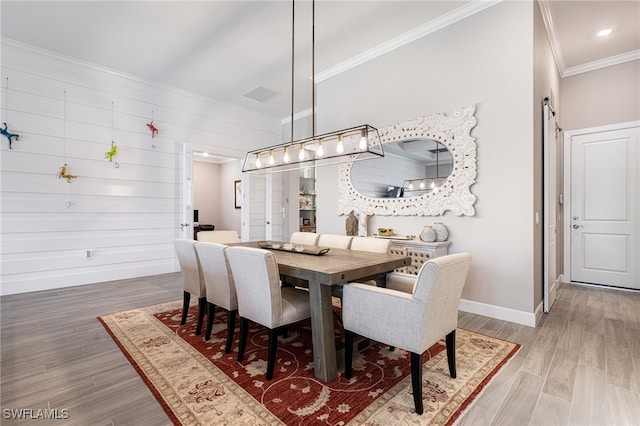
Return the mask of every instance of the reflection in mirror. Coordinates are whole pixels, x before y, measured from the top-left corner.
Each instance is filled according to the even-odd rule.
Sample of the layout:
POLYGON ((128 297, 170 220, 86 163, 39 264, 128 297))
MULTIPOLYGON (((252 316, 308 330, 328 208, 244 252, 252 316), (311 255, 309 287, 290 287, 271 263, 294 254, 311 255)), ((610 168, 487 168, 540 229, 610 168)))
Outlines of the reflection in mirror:
POLYGON ((453 157, 447 148, 437 140, 422 138, 418 138, 388 143, 384 144, 385 156, 364 162, 354 163, 351 172, 351 181, 356 190, 361 194, 374 198, 406 198, 424 195, 437 191, 443 185, 453 168, 453 157))

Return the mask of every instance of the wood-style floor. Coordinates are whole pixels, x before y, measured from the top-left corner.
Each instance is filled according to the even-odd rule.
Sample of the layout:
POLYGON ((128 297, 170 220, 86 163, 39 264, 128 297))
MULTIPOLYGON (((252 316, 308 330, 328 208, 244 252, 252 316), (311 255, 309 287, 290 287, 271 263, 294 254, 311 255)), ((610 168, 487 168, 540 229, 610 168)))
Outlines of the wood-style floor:
MULTIPOLYGON (((179 273, 3 297, 0 301, 1 339, 0 423, 4 425, 22 424, 109 425, 167 425, 171 423, 140 378, 96 318, 100 315, 181 298, 182 290, 179 273), (67 420, 13 420, 7 410, 22 408, 36 410, 40 408, 68 410, 67 420)), ((563 284, 551 314, 545 316, 541 326, 533 328, 466 313, 460 313, 459 327, 523 344, 521 350, 488 386, 460 421, 468 425, 640 425, 640 293, 563 284)))

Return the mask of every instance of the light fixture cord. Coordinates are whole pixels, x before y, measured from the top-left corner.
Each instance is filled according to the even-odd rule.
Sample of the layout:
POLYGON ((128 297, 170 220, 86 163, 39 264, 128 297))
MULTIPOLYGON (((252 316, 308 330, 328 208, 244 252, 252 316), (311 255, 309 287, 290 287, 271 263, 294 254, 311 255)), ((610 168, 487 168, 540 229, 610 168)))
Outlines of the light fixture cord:
POLYGON ((6 77, 5 94, 5 111, 4 122, 8 122, 8 109, 9 89, 9 77, 6 77))
POLYGON ((295 141, 294 140, 294 88, 295 66, 295 0, 292 0, 292 44, 291 67, 291 111, 290 134, 291 142, 295 141))

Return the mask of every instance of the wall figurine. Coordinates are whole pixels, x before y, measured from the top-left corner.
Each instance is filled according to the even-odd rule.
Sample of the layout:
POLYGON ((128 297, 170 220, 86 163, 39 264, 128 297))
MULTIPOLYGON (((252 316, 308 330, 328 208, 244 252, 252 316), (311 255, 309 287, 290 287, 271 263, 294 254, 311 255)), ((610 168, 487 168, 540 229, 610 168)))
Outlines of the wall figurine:
POLYGON ((71 179, 74 179, 78 177, 76 176, 71 174, 67 171, 68 165, 66 162, 60 169, 59 173, 57 175, 58 179, 62 178, 67 179, 67 183, 71 183, 71 179))
POLYGON ((4 122, 4 128, 2 129, 0 129, 0 133, 4 135, 8 138, 9 144, 9 148, 12 149, 12 139, 14 136, 16 140, 19 140, 19 135, 17 134, 13 134, 8 132, 8 127, 6 122, 4 122))
POLYGON ((150 129, 152 138, 154 138, 157 133, 158 135, 158 130, 153 124, 153 119, 151 122, 146 124, 149 129, 150 129))
POLYGON ((109 162, 113 162, 114 157, 117 155, 117 146, 115 143, 115 141, 111 141, 111 149, 107 152, 105 154, 105 158, 108 159, 109 162))

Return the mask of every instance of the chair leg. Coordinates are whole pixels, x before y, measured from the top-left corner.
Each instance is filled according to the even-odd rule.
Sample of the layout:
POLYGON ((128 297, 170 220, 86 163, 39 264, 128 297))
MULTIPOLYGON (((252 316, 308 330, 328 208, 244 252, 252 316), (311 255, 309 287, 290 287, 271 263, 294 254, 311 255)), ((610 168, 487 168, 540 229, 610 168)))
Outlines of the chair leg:
POLYGON ((340 315, 334 310, 332 309, 333 314, 338 321, 340 325, 343 325, 342 319, 340 315))
POLYGON ((242 362, 244 357, 244 353, 246 348, 247 335, 248 331, 248 319, 240 317, 240 338, 238 354, 237 359, 238 362, 242 362))
POLYGON ((196 335, 200 335, 202 330, 202 326, 206 309, 207 302, 205 297, 201 297, 198 301, 198 318, 196 330, 196 335))
POLYGON ((281 330, 280 327, 276 329, 269 329, 268 354, 268 360, 266 378, 267 380, 271 380, 273 376, 273 373, 275 365, 277 345, 277 337, 281 330))
POLYGON ((423 413, 422 390, 422 354, 412 353, 411 354, 411 366, 412 388, 415 409, 417 414, 422 415, 423 413))
POLYGON ((207 325, 205 335, 205 340, 208 341, 210 340, 212 331, 212 327, 214 318, 215 310, 215 306, 214 304, 209 302, 208 305, 207 325))
POLYGON ((352 375, 352 364, 353 350, 354 338, 355 334, 352 332, 344 329, 345 335, 345 352, 344 350, 345 358, 345 373, 344 375, 346 379, 351 379, 352 375))
POLYGON ((230 353, 232 348, 234 332, 235 328, 235 323, 237 310, 233 310, 228 312, 228 320, 227 335, 227 339, 225 347, 225 353, 230 353))
POLYGON ((181 325, 184 325, 186 322, 189 307, 190 299, 190 293, 184 290, 183 295, 183 308, 181 321, 181 325))
POLYGON ((451 378, 456 378, 457 374, 456 372, 455 349, 455 329, 452 332, 446 335, 446 349, 448 364, 451 378))

